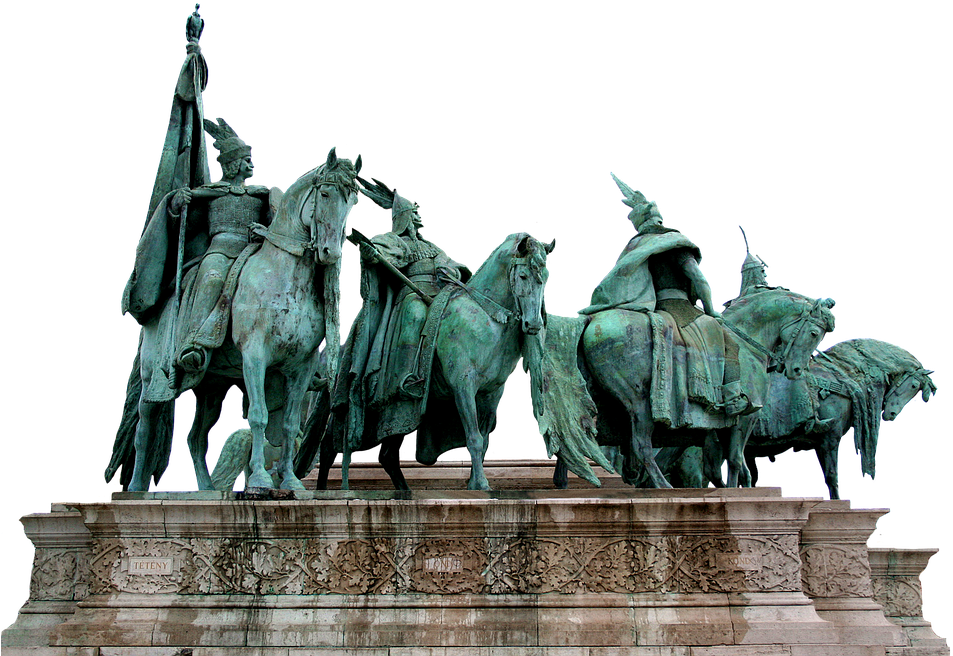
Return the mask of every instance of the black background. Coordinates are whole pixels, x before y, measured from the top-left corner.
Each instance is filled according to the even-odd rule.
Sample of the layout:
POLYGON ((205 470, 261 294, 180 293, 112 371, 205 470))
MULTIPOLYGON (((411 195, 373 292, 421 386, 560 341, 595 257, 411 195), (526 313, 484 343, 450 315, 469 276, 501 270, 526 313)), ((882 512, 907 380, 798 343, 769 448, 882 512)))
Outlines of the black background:
MULTIPOLYGON (((896 114, 857 71, 847 84, 838 75, 792 59, 764 69, 721 68, 701 58, 658 85, 644 79, 645 67, 661 60, 619 59, 609 47, 513 46, 502 59, 484 42, 425 41, 406 34, 335 35, 309 15, 238 14, 207 6, 208 29, 203 43, 209 64, 208 116, 223 115, 254 148, 258 183, 286 186, 322 160, 333 143, 344 156, 364 155, 364 170, 420 204, 427 236, 473 267, 508 233, 519 228, 556 243, 548 295, 549 310, 570 315, 580 308, 632 233, 607 170, 611 169, 658 201, 667 223, 689 234, 701 247, 718 306, 736 293, 743 248, 735 224, 744 224, 754 251, 768 263, 770 280, 805 293, 837 298, 838 329, 823 345, 854 336, 880 336, 909 348, 943 380, 946 290, 947 230, 933 198, 937 184, 915 150, 924 145, 914 116, 896 114)), ((68 198, 53 223, 32 212, 19 225, 48 247, 31 252, 42 273, 17 306, 27 373, 13 406, 31 421, 8 438, 15 484, 3 505, 4 591, 3 626, 12 620, 26 592, 30 551, 16 520, 59 499, 96 500, 111 490, 102 480, 138 328, 118 315, 118 299, 142 225, 181 51, 181 19, 190 7, 110 30, 106 23, 84 34, 44 90, 53 119, 42 129, 50 140, 31 179, 43 179, 32 197, 68 198)), ((880 526, 886 544, 945 546, 950 445, 944 394, 929 405, 912 404, 896 423, 883 426, 877 483, 861 478, 847 438, 842 449, 843 494, 859 506, 890 506, 880 526)), ((496 454, 531 455, 542 452, 529 409, 527 380, 518 374, 510 382, 491 443, 496 454)), ((824 494, 814 453, 785 454, 774 466, 762 463, 760 484, 782 485, 786 494, 824 494)), ((930 608, 948 586, 950 569, 944 552, 924 575, 928 616, 947 634, 949 621, 930 608)), ((191 488, 191 469, 183 442, 178 441, 162 488, 191 488)), ((356 250, 345 250, 344 327, 358 309, 356 250)), ((350 220, 368 235, 388 228, 388 214, 363 200, 350 220)), ((226 400, 222 421, 213 433, 211 462, 222 438, 239 423, 238 394, 226 400)))

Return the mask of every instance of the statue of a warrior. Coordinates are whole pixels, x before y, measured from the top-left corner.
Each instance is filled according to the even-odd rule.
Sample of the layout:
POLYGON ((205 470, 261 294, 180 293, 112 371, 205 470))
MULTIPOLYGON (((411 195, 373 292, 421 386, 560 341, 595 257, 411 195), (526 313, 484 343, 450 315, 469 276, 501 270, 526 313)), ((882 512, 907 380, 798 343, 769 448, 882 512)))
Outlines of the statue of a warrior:
POLYGON ((746 249, 746 256, 741 271, 741 288, 739 293, 739 297, 755 291, 759 288, 769 288, 766 279, 766 271, 767 265, 760 257, 752 255, 743 229, 741 229, 745 241, 746 249))
MULTIPOLYGON (((227 320, 227 316, 219 317, 213 315, 233 264, 249 243, 254 224, 270 224, 269 188, 261 186, 246 186, 245 181, 253 175, 254 168, 251 156, 251 149, 222 118, 218 118, 218 124, 205 120, 206 131, 215 138, 213 145, 219 152, 217 159, 221 166, 223 175, 220 181, 192 190, 183 189, 177 192, 170 201, 170 211, 176 213, 186 205, 200 201, 205 205, 210 243, 199 264, 190 287, 184 287, 183 298, 189 301, 183 304, 180 314, 181 325, 176 332, 184 338, 178 344, 175 365, 190 374, 200 373, 208 366, 209 349, 218 345, 209 343, 204 334, 211 328, 205 323, 227 320)), ((190 207, 190 214, 200 214, 201 208, 193 212, 190 207)))
POLYGON ((345 345, 340 377, 333 403, 335 407, 334 433, 339 449, 346 452, 361 446, 368 448, 389 435, 406 434, 415 430, 428 387, 432 346, 423 345, 430 302, 452 278, 466 283, 471 274, 467 267, 453 260, 441 249, 420 235, 422 223, 417 204, 406 199, 377 180, 372 184, 358 177, 364 188, 362 192, 381 206, 392 211, 392 230, 361 244, 363 305, 345 345))
MULTIPOLYGON (((223 174, 221 180, 192 189, 182 188, 167 194, 158 202, 137 250, 136 267, 124 297, 124 307, 140 320, 162 313, 160 328, 166 335, 170 364, 166 385, 174 394, 193 385, 207 368, 211 350, 220 345, 231 307, 219 303, 227 283, 235 283, 238 275, 228 276, 233 265, 250 243, 254 224, 269 224, 271 219, 270 195, 281 191, 244 184, 253 173, 251 149, 223 119, 216 123, 204 119, 205 130, 214 137, 223 174), (175 236, 183 217, 186 221, 180 271, 174 271, 175 236), (163 311, 168 301, 179 306, 170 312, 163 311)), ((145 398, 160 400, 164 395, 156 389, 145 398)))
MULTIPOLYGON (((593 292, 590 306, 579 312, 588 315, 614 308, 664 314, 678 330, 689 354, 687 361, 689 378, 697 377, 704 380, 721 379, 720 398, 698 399, 702 403, 723 408, 727 415, 737 415, 754 410, 741 388, 737 341, 716 321, 721 317, 712 304, 710 286, 700 268, 701 253, 699 248, 680 232, 662 225, 662 218, 655 203, 647 201, 644 195, 634 190, 613 175, 615 181, 625 197, 623 203, 632 209, 628 216, 637 232, 624 249, 614 267, 593 292), (694 305, 699 299, 704 311, 694 305), (694 353, 704 357, 690 357, 694 353)), ((688 384, 689 394, 693 395, 689 379, 688 384)))

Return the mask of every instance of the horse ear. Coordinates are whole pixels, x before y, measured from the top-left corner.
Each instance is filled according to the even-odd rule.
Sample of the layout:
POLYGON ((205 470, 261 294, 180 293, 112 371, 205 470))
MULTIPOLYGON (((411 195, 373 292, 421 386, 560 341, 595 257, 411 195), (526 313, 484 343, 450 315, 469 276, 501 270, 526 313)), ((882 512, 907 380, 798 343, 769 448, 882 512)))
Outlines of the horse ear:
POLYGON ((554 249, 556 244, 556 240, 554 238, 550 244, 544 244, 544 248, 547 254, 551 253, 554 249))
POLYGON ((356 161, 355 166, 355 170, 356 174, 361 172, 362 164, 362 158, 360 154, 359 154, 356 161))
POLYGON ((516 251, 519 257, 524 257, 528 251, 528 246, 531 238, 528 234, 524 234, 518 243, 516 251))
POLYGON ((337 161, 336 148, 337 147, 333 147, 329 152, 326 163, 327 168, 329 169, 333 168, 337 161))

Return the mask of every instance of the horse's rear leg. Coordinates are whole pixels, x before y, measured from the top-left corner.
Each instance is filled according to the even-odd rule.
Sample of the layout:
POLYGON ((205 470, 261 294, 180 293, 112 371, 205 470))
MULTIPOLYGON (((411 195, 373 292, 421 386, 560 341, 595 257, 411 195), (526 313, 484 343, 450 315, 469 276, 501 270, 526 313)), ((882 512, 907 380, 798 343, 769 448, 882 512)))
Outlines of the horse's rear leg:
POLYGON ((379 462, 390 477, 396 490, 409 491, 410 489, 402 472, 399 459, 399 450, 404 438, 403 434, 386 437, 382 442, 379 454, 379 462))
POLYGON ((728 487, 751 487, 750 473, 745 462, 744 451, 753 426, 753 421, 746 417, 741 419, 737 425, 731 427, 729 440, 726 451, 728 463, 728 487))
POLYGON ((704 466, 704 473, 706 478, 717 488, 724 488, 725 484, 722 475, 722 466, 725 460, 725 456, 724 449, 716 431, 708 431, 705 438, 703 450, 704 466))
POLYGON ((658 488, 673 488, 670 483, 663 474, 655 459, 655 454, 652 444, 652 434, 654 430, 654 423, 650 415, 647 398, 646 396, 641 403, 624 403, 628 406, 631 422, 631 435, 628 454, 629 464, 628 470, 632 471, 637 466, 643 469, 653 487, 658 488))
POLYGON ((138 406, 139 417, 134 439, 135 457, 133 472, 128 488, 129 491, 149 491, 151 473, 146 471, 146 463, 149 450, 154 447, 153 438, 160 413, 164 404, 144 402, 140 399, 138 406))
POLYGON ((196 404, 194 420, 188 438, 188 444, 199 490, 214 490, 207 464, 206 458, 208 446, 208 436, 211 429, 220 417, 222 405, 228 389, 226 385, 213 385, 203 385, 195 389, 196 404))

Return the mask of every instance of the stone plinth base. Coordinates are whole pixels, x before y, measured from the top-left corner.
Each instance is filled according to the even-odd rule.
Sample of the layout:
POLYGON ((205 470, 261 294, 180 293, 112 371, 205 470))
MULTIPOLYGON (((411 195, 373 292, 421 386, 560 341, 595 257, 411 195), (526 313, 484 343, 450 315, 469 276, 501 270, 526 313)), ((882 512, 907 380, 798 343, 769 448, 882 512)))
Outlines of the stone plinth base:
POLYGON ((109 503, 54 507, 52 512, 22 519, 36 550, 30 596, 16 623, 3 633, 3 655, 118 656, 300 656, 316 654, 383 656, 485 654, 592 656, 864 656, 940 654, 946 643, 910 645, 913 628, 890 623, 875 600, 866 541, 883 511, 851 510, 848 503, 783 498, 777 489, 717 490, 534 490, 523 482, 517 490, 490 493, 448 490, 270 493, 120 493, 109 503))
MULTIPOLYGON (((488 480, 494 490, 516 491, 521 490, 553 490, 552 482, 555 460, 523 461, 486 461, 484 469, 488 480)), ((424 467, 417 462, 401 462, 403 472, 410 488, 414 490, 465 490, 470 472, 470 462, 440 462, 424 467)), ((349 467, 349 480, 351 489, 393 491, 393 484, 378 463, 355 463, 349 467)), ((610 474, 595 465, 593 469, 600 480, 602 490, 633 489, 617 474, 610 474)), ((589 495, 594 492, 594 487, 571 473, 568 478, 569 489, 586 491, 589 495)), ((330 470, 328 488, 339 489, 341 481, 341 469, 339 463, 330 470)), ((310 489, 314 489, 317 482, 317 468, 302 481, 310 489)))

